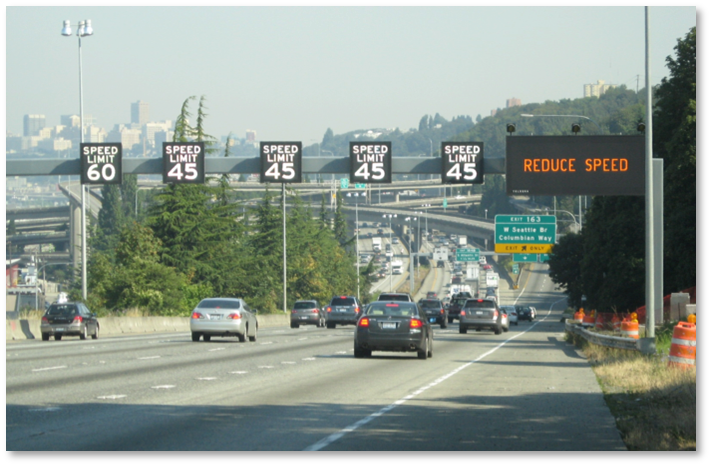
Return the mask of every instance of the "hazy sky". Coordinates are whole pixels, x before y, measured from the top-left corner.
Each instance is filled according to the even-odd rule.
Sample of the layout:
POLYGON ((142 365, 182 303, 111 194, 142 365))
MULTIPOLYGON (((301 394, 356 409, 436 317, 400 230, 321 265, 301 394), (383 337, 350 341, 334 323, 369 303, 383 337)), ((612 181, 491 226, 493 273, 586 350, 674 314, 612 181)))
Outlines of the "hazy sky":
MULTIPOLYGON (((62 114, 79 114, 79 75, 77 21, 91 18, 95 35, 82 39, 84 114, 94 116, 98 125, 110 130, 116 124, 130 122, 130 104, 139 100, 149 103, 151 121, 175 120, 186 97, 206 95, 208 108, 207 132, 217 137, 232 133, 243 138, 246 129, 255 129, 259 140, 301 140, 306 146, 320 140, 329 126, 337 134, 353 130, 378 127, 407 129, 416 127, 422 115, 439 113, 447 119, 460 115, 487 117, 492 109, 505 107, 506 99, 519 98, 523 104, 583 97, 583 85, 601 80, 633 89, 645 87, 645 37, 644 6, 628 7, 457 7, 40 7, 6 6, 6 132, 21 134, 24 114, 45 114, 48 127, 58 125, 62 114), (74 36, 65 38, 60 34, 63 20, 71 20, 74 36)), ((651 6, 650 11, 651 80, 654 85, 668 74, 665 58, 675 54, 674 46, 696 23, 696 8, 651 6)))

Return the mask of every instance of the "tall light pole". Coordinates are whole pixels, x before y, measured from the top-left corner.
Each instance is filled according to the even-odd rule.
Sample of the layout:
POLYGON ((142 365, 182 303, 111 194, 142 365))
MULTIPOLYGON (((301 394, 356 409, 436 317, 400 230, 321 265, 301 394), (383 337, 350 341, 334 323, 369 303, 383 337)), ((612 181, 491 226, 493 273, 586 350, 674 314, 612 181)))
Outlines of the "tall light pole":
MULTIPOLYGON (((91 20, 87 20, 79 21, 77 30, 79 53, 79 92, 80 114, 80 143, 84 143, 83 101, 82 57, 81 48, 81 41, 82 37, 93 35, 93 29, 91 25, 91 20)), ((81 252, 82 270, 82 297, 85 302, 87 298, 87 285, 86 228, 86 191, 83 185, 81 187, 81 212, 82 248, 81 252)), ((64 20, 61 34, 64 36, 72 36, 71 24, 69 20, 64 20)))
POLYGON ((346 193, 349 198, 352 194, 356 201, 356 218, 355 223, 356 245, 356 254, 357 276, 357 295, 360 300, 360 265, 359 242, 359 231, 358 208, 358 197, 362 195, 362 196, 366 196, 366 193, 346 193))
POLYGON ((428 224, 428 208, 431 207, 431 204, 424 204, 420 207, 423 207, 425 210, 425 231, 427 235, 429 235, 428 224))
MULTIPOLYGON (((389 220, 389 230, 391 249, 393 257, 394 259, 394 248, 392 248, 392 219, 393 217, 397 218, 397 214, 385 214, 384 213, 383 218, 388 218, 389 220)), ((390 282, 390 286, 389 291, 392 292, 392 260, 389 267, 390 282)))

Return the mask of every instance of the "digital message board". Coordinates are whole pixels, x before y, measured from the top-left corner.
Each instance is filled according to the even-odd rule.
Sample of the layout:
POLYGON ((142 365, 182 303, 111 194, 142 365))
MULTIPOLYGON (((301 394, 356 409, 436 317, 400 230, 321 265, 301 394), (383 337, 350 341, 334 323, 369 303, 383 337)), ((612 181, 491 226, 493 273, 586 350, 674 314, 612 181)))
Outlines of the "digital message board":
POLYGON ((163 142, 163 183, 167 184, 204 183, 205 178, 204 149, 204 142, 163 142))
POLYGON ((644 195, 645 185, 645 136, 576 136, 510 136, 506 138, 506 176, 507 192, 508 196, 521 195, 644 195))
POLYGON ((350 158, 350 182, 355 183, 392 183, 392 150, 390 141, 383 141, 381 142, 350 142, 349 150, 350 158))
POLYGON ((442 171, 441 175, 443 184, 482 184, 484 181, 484 159, 483 142, 470 142, 466 143, 450 142, 441 142, 442 171))
POLYGON ((302 142, 260 142, 260 183, 301 183, 302 179, 302 142))
POLYGON ((81 184, 122 184, 122 143, 80 143, 81 184))

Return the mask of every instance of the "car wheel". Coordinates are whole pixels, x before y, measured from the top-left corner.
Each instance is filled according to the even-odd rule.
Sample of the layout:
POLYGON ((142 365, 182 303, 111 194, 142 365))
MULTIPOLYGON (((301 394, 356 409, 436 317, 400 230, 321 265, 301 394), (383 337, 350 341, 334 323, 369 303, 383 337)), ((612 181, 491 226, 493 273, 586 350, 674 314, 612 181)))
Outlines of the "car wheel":
POLYGON ((460 326, 459 329, 459 333, 462 334, 466 334, 467 332, 467 328, 465 327, 460 326))
POLYGON ((500 335, 502 332, 502 328, 501 326, 497 326, 494 330, 495 335, 500 335))
POLYGON ((50 334, 46 333, 42 333, 42 341, 48 341, 50 338, 50 334))
POLYGON ((80 339, 82 340, 86 340, 87 338, 87 330, 86 325, 84 325, 81 331, 80 335, 80 339))
POLYGON ((192 332, 191 337, 192 335, 192 341, 194 342, 198 342, 200 339, 200 334, 196 332, 192 332))
POLYGON ((205 342, 209 342, 211 339, 211 335, 203 335, 203 339, 205 342))
POLYGON ((95 340, 99 338, 99 334, 100 328, 97 322, 97 324, 95 328, 95 330, 91 338, 95 340))
POLYGON ((246 333, 238 334, 238 338, 239 342, 246 342, 246 336, 249 329, 250 328, 246 327, 245 332, 246 333))
POLYGON ((60 334, 55 334, 54 337, 54 339, 58 341, 62 339, 62 335, 60 334))
POLYGON ((371 356, 372 352, 361 348, 356 345, 354 345, 354 357, 357 358, 362 358, 371 356))
POLYGON ((417 352, 417 358, 422 360, 426 360, 427 358, 427 354, 428 350, 426 349, 425 349, 421 351, 419 349, 417 352))
POLYGON ((256 342, 257 339, 258 325, 255 327, 254 334, 250 336, 248 332, 247 334, 248 338, 250 342, 256 342))

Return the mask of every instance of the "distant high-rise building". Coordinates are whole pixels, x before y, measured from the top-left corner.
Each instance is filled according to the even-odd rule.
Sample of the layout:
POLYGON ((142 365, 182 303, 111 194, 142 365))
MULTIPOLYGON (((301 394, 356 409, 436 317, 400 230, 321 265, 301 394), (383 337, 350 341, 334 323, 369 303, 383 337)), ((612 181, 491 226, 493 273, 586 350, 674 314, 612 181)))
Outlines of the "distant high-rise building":
POLYGON ((131 104, 131 123, 142 125, 148 123, 149 119, 149 103, 141 101, 136 102, 131 104))
POLYGON ((510 108, 518 106, 521 106, 521 100, 517 98, 506 99, 506 108, 510 108))
POLYGON ((256 142, 256 130, 248 130, 250 129, 246 130, 246 142, 256 142))
POLYGON ((34 136, 39 135, 40 130, 44 128, 46 123, 46 119, 45 115, 41 115, 37 114, 33 115, 29 114, 24 116, 24 136, 34 136))
POLYGON ((599 97, 605 93, 608 89, 617 87, 615 85, 605 84, 605 80, 598 80, 596 84, 584 84, 584 97, 599 97))
POLYGON ((80 125, 80 117, 77 115, 63 115, 60 117, 60 121, 61 125, 68 127, 77 127, 77 129, 80 125))

